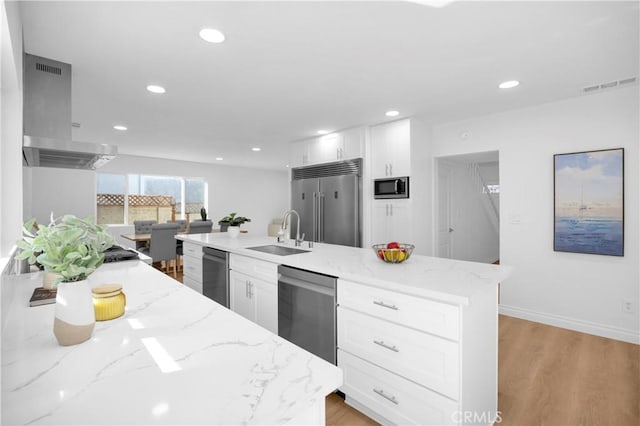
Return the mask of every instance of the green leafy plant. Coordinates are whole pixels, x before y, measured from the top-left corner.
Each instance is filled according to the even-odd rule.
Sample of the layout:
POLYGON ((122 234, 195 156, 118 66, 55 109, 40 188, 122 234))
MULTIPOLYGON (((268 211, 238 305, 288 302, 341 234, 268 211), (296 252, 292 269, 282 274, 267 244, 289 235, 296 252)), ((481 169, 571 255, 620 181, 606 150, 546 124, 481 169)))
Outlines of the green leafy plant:
POLYGON ((247 222, 251 222, 251 219, 241 216, 237 216, 237 213, 233 212, 234 213, 231 213, 227 216, 223 217, 218 223, 220 225, 227 224, 230 226, 239 226, 244 223, 247 222))
POLYGON ((26 222, 23 227, 23 239, 16 243, 21 250, 17 257, 22 260, 26 259, 29 264, 39 264, 43 266, 45 271, 57 273, 61 275, 55 282, 71 282, 84 280, 104 262, 104 251, 113 245, 113 238, 101 226, 94 224, 91 217, 81 219, 73 215, 66 215, 57 219, 52 218, 49 225, 37 225, 37 230, 34 234, 35 218, 26 222))

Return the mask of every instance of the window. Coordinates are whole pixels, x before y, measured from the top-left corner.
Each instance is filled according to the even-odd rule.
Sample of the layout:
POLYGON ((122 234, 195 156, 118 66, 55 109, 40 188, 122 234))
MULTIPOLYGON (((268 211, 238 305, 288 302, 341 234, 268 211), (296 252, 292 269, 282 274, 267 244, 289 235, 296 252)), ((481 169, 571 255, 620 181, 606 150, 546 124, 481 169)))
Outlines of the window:
POLYGON ((124 202, 126 191, 126 180, 124 175, 98 173, 96 181, 97 183, 97 224, 119 224, 124 223, 124 202))
POLYGON ((177 219, 194 220, 193 214, 199 214, 201 208, 206 206, 207 183, 204 179, 163 176, 137 175, 121 175, 101 173, 97 173, 97 215, 99 224, 131 224, 136 220, 155 220, 161 223, 177 219))
POLYGON ((184 214, 199 214, 202 207, 205 207, 205 199, 206 185, 204 180, 194 179, 185 179, 185 201, 184 214))

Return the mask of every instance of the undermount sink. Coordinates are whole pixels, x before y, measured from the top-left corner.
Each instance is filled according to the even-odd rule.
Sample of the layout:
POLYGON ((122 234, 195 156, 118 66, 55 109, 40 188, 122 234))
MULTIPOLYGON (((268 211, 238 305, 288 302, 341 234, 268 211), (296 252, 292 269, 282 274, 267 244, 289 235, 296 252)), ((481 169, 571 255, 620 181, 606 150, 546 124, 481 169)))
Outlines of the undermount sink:
POLYGON ((248 249, 262 252, 276 255, 283 256, 303 253, 307 253, 310 251, 295 248, 277 245, 264 245, 266 246, 249 247, 248 249))

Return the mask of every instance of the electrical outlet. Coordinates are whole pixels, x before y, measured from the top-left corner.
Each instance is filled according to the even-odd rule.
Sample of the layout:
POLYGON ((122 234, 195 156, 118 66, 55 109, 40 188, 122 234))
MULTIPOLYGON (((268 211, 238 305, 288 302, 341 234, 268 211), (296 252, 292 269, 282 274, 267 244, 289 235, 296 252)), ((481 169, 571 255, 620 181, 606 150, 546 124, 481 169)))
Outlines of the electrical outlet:
POLYGON ((622 304, 622 308, 623 312, 628 313, 633 313, 635 310, 634 304, 632 300, 628 299, 623 299, 622 304))

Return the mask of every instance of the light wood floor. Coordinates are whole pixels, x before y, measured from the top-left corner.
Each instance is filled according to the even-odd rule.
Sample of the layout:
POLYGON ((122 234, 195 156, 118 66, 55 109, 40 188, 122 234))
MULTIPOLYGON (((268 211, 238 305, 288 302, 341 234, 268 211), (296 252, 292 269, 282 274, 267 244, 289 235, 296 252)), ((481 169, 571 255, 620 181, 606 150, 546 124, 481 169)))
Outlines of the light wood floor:
POLYGON ((640 425, 640 346, 504 316, 499 317, 499 409, 502 414, 502 425, 640 425))
MULTIPOLYGON (((562 426, 585 425, 635 426, 640 425, 640 346, 505 316, 499 316, 499 374, 498 407, 502 420, 499 426, 528 426, 539 425, 562 426)), ((378 424, 363 414, 345 404, 339 396, 333 394, 326 398, 326 425, 347 426, 365 426, 378 424)), ((178 278, 182 282, 182 275, 179 271, 178 278)))

